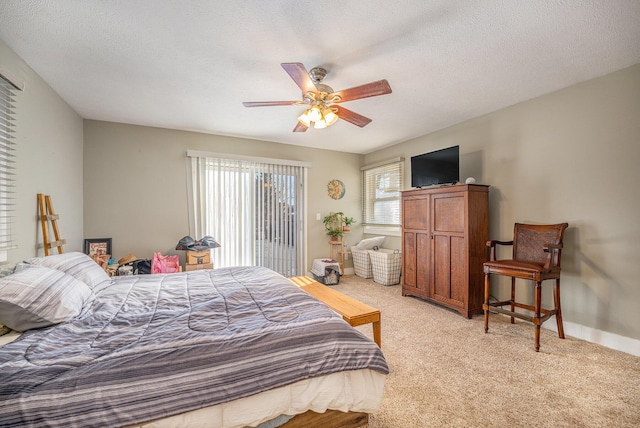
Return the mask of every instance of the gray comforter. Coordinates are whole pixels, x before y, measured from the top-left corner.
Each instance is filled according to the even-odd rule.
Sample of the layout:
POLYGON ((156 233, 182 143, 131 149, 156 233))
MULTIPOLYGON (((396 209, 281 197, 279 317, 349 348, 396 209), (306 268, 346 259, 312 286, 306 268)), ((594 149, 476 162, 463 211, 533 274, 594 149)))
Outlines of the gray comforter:
POLYGON ((387 365, 379 348, 338 316, 280 275, 268 269, 256 267, 243 267, 165 275, 149 275, 117 277, 113 284, 99 292, 94 303, 77 319, 50 328, 25 333, 17 341, 0 348, 0 426, 122 426, 160 418, 248 396, 300 380, 340 371, 368 368, 388 374, 387 365))

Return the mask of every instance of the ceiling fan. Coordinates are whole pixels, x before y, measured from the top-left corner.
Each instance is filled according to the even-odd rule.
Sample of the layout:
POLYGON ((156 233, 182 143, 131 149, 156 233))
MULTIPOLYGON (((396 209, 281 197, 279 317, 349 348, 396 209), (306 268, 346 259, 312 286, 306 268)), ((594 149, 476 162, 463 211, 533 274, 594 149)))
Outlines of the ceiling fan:
POLYGON ((302 91, 302 99, 294 101, 278 101, 242 102, 245 107, 281 106, 286 105, 308 105, 309 107, 299 118, 293 132, 305 132, 311 125, 315 128, 324 128, 333 124, 340 118, 357 126, 363 127, 370 123, 370 119, 336 104, 363 98, 387 94, 392 92, 387 80, 381 80, 339 91, 335 91, 327 85, 321 83, 327 73, 326 69, 319 67, 314 67, 308 72, 302 63, 282 63, 281 65, 302 91))

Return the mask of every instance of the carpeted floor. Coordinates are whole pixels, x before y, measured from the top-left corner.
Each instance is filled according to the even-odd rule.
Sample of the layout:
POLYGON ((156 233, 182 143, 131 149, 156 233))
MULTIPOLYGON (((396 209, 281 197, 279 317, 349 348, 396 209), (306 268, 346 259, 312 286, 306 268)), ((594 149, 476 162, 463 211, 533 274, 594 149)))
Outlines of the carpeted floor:
MULTIPOLYGON (((595 344, 568 337, 563 341, 552 331, 542 328, 540 353, 534 351, 532 324, 517 320, 513 326, 505 316, 491 314, 489 334, 484 334, 483 316, 466 319, 457 313, 412 297, 401 297, 401 286, 383 286, 356 276, 342 278, 333 288, 381 310, 382 316, 382 348, 391 370, 385 385, 385 392, 381 407, 370 416, 369 428, 449 427, 640 427, 640 358, 595 344)), ((357 328, 371 338, 372 327, 368 324, 357 328)))

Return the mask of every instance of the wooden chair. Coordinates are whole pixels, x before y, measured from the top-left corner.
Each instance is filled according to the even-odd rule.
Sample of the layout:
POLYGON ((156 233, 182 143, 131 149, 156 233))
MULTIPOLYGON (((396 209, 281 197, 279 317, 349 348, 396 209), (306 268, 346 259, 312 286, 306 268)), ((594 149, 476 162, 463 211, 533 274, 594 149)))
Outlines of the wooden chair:
POLYGON ((514 323, 514 317, 531 322, 535 325, 535 349, 538 353, 540 346, 540 328, 542 323, 555 314, 559 338, 564 339, 560 294, 561 251, 564 232, 568 225, 567 223, 548 225, 532 225, 515 223, 514 240, 509 242, 495 240, 487 241, 487 245, 490 249, 490 260, 484 263, 485 283, 485 292, 483 308, 484 312, 485 333, 488 332, 489 312, 501 313, 511 315, 511 323, 514 323), (490 302, 490 274, 507 276, 511 277, 511 299, 507 301, 490 302), (515 302, 515 282, 516 278, 526 279, 532 281, 535 288, 534 306, 515 302), (541 308, 541 285, 543 280, 555 279, 554 294, 554 309, 550 310, 541 308), (513 258, 508 260, 496 260, 496 245, 513 245, 513 258), (534 312, 533 316, 527 315, 520 312, 515 312, 515 308, 523 309, 534 312), (510 304, 510 311, 501 307, 510 304))

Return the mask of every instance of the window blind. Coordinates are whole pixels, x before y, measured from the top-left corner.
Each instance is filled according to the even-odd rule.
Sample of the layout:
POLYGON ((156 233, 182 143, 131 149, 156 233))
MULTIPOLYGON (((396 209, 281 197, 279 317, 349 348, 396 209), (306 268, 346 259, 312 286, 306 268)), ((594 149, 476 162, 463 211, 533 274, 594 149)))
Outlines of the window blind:
POLYGON ((7 251, 16 247, 12 235, 13 212, 14 202, 14 141, 13 137, 14 117, 14 95, 15 87, 7 80, 0 76, 0 261, 7 261, 7 251))
POLYGON ((217 267, 244 265, 254 265, 268 267, 286 276, 298 276, 304 272, 304 247, 302 243, 304 224, 304 189, 305 167, 296 165, 270 163, 239 159, 200 157, 190 152, 191 157, 190 204, 191 227, 189 232, 198 237, 211 235, 222 245, 211 253, 217 267))
POLYGON ((367 167, 363 167, 363 216, 365 225, 374 226, 401 226, 401 191, 403 188, 403 169, 404 161, 401 157, 388 162, 367 167))

